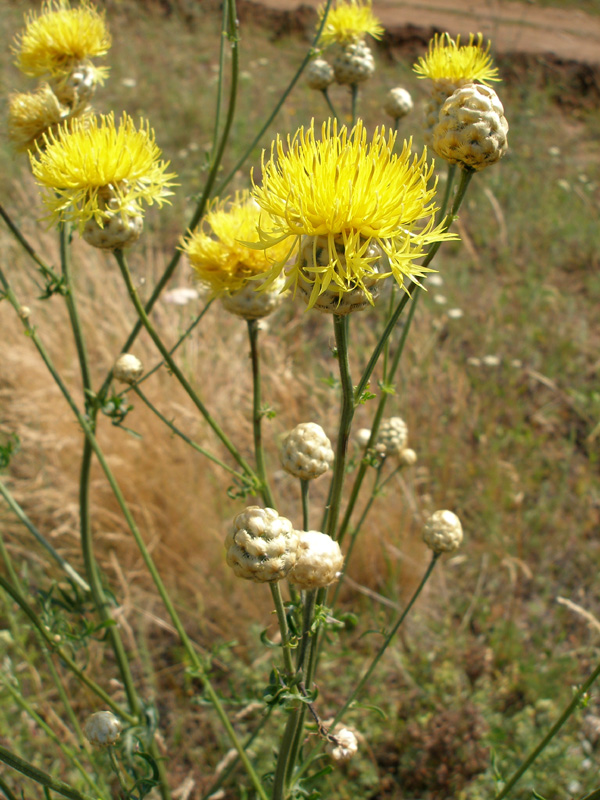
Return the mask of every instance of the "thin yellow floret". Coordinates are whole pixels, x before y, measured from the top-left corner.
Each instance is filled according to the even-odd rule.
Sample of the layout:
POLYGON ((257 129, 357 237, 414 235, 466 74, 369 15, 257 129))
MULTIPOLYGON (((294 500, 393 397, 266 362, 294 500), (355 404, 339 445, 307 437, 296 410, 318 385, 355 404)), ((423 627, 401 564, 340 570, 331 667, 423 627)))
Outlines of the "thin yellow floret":
POLYGON ((148 123, 141 119, 139 130, 128 115, 124 113, 116 126, 113 113, 94 118, 90 121, 75 120, 71 129, 65 124, 61 125, 57 133, 52 132, 44 137, 45 149, 37 148, 37 153, 29 155, 33 173, 43 192, 43 201, 48 210, 48 216, 52 221, 72 220, 82 231, 86 221, 93 218, 102 226, 105 217, 104 188, 109 187, 116 206, 113 210, 129 215, 142 213, 141 203, 162 205, 172 193, 169 189, 175 174, 166 172, 169 163, 161 160, 162 154, 155 141, 155 135, 148 123))
MULTIPOLYGON (((338 133, 337 122, 330 119, 322 127, 320 140, 315 138, 314 121, 308 130, 301 129, 285 144, 279 135, 273 144, 268 159, 263 150, 262 165, 262 185, 254 187, 254 197, 274 222, 268 229, 260 227, 260 238, 263 248, 285 240, 292 249, 300 245, 302 236, 326 237, 329 262, 322 266, 311 266, 309 275, 302 274, 297 262, 289 271, 287 286, 296 285, 301 278, 314 282, 309 307, 313 306, 317 297, 330 287, 341 295, 359 287, 370 297, 364 279, 379 281, 392 274, 400 286, 405 287, 406 278, 416 278, 429 271, 415 263, 433 242, 456 237, 444 231, 444 225, 434 222, 436 185, 432 179, 434 164, 427 161, 426 149, 419 156, 411 152, 412 141, 405 141, 400 153, 394 153, 396 134, 382 127, 376 129, 370 141, 361 119, 350 132, 344 125, 338 133), (367 251, 372 243, 379 245, 390 268, 379 273, 367 251)), ((278 263, 265 274, 267 288, 282 271, 284 264, 278 263)))
POLYGON ((498 68, 493 66, 493 60, 490 54, 491 43, 488 39, 487 47, 483 48, 483 38, 481 33, 477 34, 477 42, 471 32, 468 44, 460 45, 460 34, 454 41, 447 32, 440 36, 436 34, 429 44, 429 51, 425 57, 420 57, 413 68, 419 78, 428 78, 435 81, 440 80, 460 81, 464 80, 473 82, 478 81, 486 85, 488 81, 500 81, 498 74, 498 68))
MULTIPOLYGON (((74 65, 89 58, 106 55, 110 47, 111 40, 104 18, 104 14, 99 12, 87 0, 83 0, 77 8, 71 8, 68 0, 45 0, 39 15, 32 11, 25 17, 26 29, 16 37, 13 51, 16 56, 16 64, 22 72, 31 77, 49 76, 59 78, 69 73, 74 65)), ((97 80, 101 83, 107 69, 97 68, 97 80)))
MULTIPOLYGON (((369 35, 376 39, 380 39, 385 29, 373 13, 370 0, 350 0, 350 2, 339 2, 329 12, 319 42, 321 46, 326 47, 334 43, 345 44, 362 40, 364 36, 369 35)), ((325 12, 324 6, 320 10, 319 25, 325 12)))
POLYGON ((182 244, 182 249, 186 252, 197 279, 211 289, 214 296, 234 293, 240 290, 253 278, 269 269, 274 262, 285 258, 290 246, 279 244, 267 251, 250 248, 243 242, 258 243, 258 227, 261 214, 261 209, 248 191, 237 192, 232 202, 215 200, 205 215, 198 229, 188 235, 182 244))

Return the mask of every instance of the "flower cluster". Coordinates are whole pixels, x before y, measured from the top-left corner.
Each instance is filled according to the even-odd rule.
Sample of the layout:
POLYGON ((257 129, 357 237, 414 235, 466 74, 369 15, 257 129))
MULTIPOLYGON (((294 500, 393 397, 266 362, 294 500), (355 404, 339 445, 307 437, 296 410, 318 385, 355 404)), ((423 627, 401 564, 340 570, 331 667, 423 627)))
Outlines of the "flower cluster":
MULTIPOLYGON (((345 126, 338 131, 337 122, 330 119, 322 127, 320 140, 315 136, 314 121, 306 131, 303 127, 285 142, 279 135, 272 146, 269 157, 262 157, 262 185, 254 185, 254 197, 272 221, 270 227, 259 226, 260 246, 265 248, 290 239, 289 248, 306 250, 302 237, 309 237, 308 257, 298 260, 288 273, 288 286, 309 286, 308 307, 313 307, 322 293, 333 292, 338 302, 348 293, 358 290, 372 303, 372 285, 392 275, 401 287, 428 271, 415 263, 432 243, 455 237, 434 222, 436 184, 432 180, 433 164, 427 161, 426 152, 413 156, 410 141, 404 143, 400 152, 394 152, 396 135, 383 127, 376 129, 370 141, 361 120, 350 132, 345 126)), ((264 272, 268 284, 276 280, 285 265, 280 261, 264 272)))
POLYGON ((33 12, 26 16, 26 28, 15 39, 13 50, 18 68, 29 77, 46 79, 35 92, 15 93, 9 98, 9 136, 16 149, 22 151, 43 147, 45 133, 54 132, 59 124, 78 118, 89 119, 91 112, 89 101, 97 85, 103 83, 108 69, 95 66, 89 59, 105 55, 110 47, 111 40, 103 16, 86 0, 78 8, 71 8, 67 0, 46 0, 39 15, 33 12))

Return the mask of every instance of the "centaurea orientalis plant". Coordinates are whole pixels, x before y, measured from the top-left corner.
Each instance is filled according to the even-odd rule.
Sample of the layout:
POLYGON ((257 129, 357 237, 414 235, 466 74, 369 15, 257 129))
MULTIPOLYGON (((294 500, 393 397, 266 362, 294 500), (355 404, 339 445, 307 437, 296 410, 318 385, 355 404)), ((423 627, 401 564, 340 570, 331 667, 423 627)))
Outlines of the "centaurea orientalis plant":
MULTIPOLYGON (((94 462, 103 473, 180 642, 186 667, 204 704, 211 705, 253 793, 262 800, 317 795, 319 760, 325 752, 336 766, 356 755, 362 738, 358 730, 340 722, 363 692, 366 694, 378 665, 444 552, 451 553, 462 543, 462 526, 457 515, 446 510, 435 512, 423 525, 423 538, 434 553, 409 603, 398 614, 381 642, 371 648, 370 661, 334 710, 318 694, 318 662, 328 644, 325 634, 337 623, 335 615, 340 584, 351 568, 353 547, 374 502, 384 486, 410 465, 407 424, 398 416, 384 417, 418 298, 440 245, 457 238, 450 230, 477 165, 461 160, 461 183, 453 195, 450 180, 445 197, 440 199, 430 153, 413 153, 411 141, 397 142, 397 134, 378 126, 372 133, 356 114, 353 126, 340 126, 336 119, 281 133, 263 153, 261 175, 256 168, 245 190, 228 196, 225 178, 216 186, 219 169, 230 135, 238 82, 236 9, 233 0, 225 0, 221 40, 232 47, 230 94, 225 119, 215 119, 214 146, 206 178, 190 220, 182 221, 182 240, 145 303, 127 260, 124 247, 136 247, 149 205, 160 209, 176 189, 149 121, 137 125, 127 113, 54 119, 34 131, 29 142, 31 170, 42 191, 47 220, 59 228, 60 273, 36 255, 16 225, 10 229, 31 256, 52 293, 65 303, 79 364, 81 388, 70 389, 17 295, 9 271, 0 271, 3 294, 16 313, 84 435, 79 486, 79 537, 84 575, 58 560, 91 607, 84 615, 98 626, 123 689, 117 695, 104 675, 92 676, 72 658, 60 634, 50 633, 43 623, 5 548, 1 552, 8 578, 0 577, 0 587, 36 631, 36 642, 54 665, 58 688, 67 671, 92 694, 91 713, 82 729, 64 690, 62 701, 73 728, 108 755, 107 760, 92 762, 109 771, 123 798, 143 797, 155 786, 165 800, 173 795, 171 752, 160 753, 160 719, 137 679, 133 649, 116 623, 110 584, 97 559, 90 499, 94 462), (276 751, 267 764, 256 765, 250 743, 260 735, 260 725, 246 741, 213 679, 213 663, 194 643, 162 578, 143 527, 132 511, 101 441, 102 416, 121 428, 125 415, 134 414, 125 398, 137 398, 175 435, 206 457, 233 482, 230 495, 237 508, 225 538, 224 558, 236 576, 245 579, 250 604, 257 592, 271 591, 279 638, 270 642, 272 675, 264 692, 270 724, 278 731, 276 751), (301 506, 282 513, 287 499, 273 490, 263 420, 269 415, 262 401, 260 319, 264 312, 255 312, 269 291, 275 296, 267 312, 292 301, 290 289, 304 297, 307 325, 317 308, 332 317, 341 398, 337 431, 326 431, 316 422, 298 422, 282 443, 281 462, 286 480, 298 480, 301 506), (211 391, 200 390, 176 350, 195 328, 191 325, 174 344, 167 341, 151 310, 185 252, 193 277, 226 303, 246 294, 235 312, 246 320, 252 373, 252 410, 248 423, 254 451, 249 455, 211 406, 211 391), (111 251, 139 320, 109 364, 95 364, 83 331, 70 259, 71 228, 78 230, 90 245, 111 251), (197 442, 157 407, 143 382, 156 370, 165 367, 174 383, 180 384, 207 430, 207 441, 197 442), (374 307, 386 323, 356 385, 350 372, 358 360, 353 350, 353 313, 374 307), (360 443, 360 460, 352 475, 347 454, 356 406, 374 398, 368 387, 379 362, 384 362, 382 387, 370 428, 360 443), (161 359, 148 372, 136 354, 136 338, 143 327, 161 359), (354 514, 367 475, 375 477, 361 515, 354 514), (315 503, 319 483, 328 487, 322 508, 315 503), (318 729, 315 736, 305 737, 308 714, 318 729), (103 367, 104 375, 98 388, 93 379, 103 367)), ((104 19, 91 4, 45 3, 41 15, 30 17, 16 46, 31 77, 48 77, 68 101, 66 86, 77 70, 92 69, 72 85, 71 111, 84 97, 83 87, 94 71, 88 59, 105 55, 110 42, 104 19)), ((339 3, 330 15, 325 5, 313 45, 363 46, 364 37, 383 33, 366 2, 339 3)), ((109 800, 110 779, 88 777, 85 793, 0 746, 0 759, 13 770, 60 795, 85 800, 90 787, 98 799, 109 800)), ((5 488, 4 499, 32 533, 35 529, 5 488)), ((368 60, 353 65, 353 107, 355 112, 357 79, 368 60)))

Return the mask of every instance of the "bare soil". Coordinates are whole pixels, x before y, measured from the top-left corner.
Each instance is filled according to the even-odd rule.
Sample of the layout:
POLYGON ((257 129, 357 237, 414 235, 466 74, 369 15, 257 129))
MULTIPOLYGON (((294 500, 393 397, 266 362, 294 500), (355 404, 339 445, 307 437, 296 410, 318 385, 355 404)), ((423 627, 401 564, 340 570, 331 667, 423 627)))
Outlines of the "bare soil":
MULTIPOLYGON (((374 0, 374 10, 388 31, 407 26, 448 30, 453 35, 481 31, 486 38, 492 39, 496 54, 516 52, 531 54, 550 54, 556 58, 600 66, 600 18, 572 8, 567 9, 538 7, 534 2, 527 3, 507 2, 503 0, 450 0, 374 0)), ((283 12, 304 14, 310 8, 316 9, 322 5, 322 0, 303 0, 302 4, 289 0, 260 0, 260 5, 283 12)), ((256 14, 260 18, 260 11, 256 8, 256 14)))

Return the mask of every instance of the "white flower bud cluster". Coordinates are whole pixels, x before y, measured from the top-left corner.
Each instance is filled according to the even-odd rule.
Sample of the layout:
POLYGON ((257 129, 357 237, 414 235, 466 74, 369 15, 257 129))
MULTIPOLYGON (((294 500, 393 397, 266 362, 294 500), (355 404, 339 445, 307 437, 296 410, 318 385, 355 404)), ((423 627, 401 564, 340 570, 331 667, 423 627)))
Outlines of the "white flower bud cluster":
POLYGON ((294 530, 291 522, 271 508, 262 508, 258 506, 250 506, 234 518, 233 531, 228 533, 225 543, 227 550, 226 561, 237 576, 260 583, 277 581, 286 577, 296 562, 298 546, 298 533, 294 530))
POLYGON ((117 380, 130 385, 134 384, 143 374, 143 364, 135 355, 127 353, 122 353, 113 366, 113 377, 117 380))
POLYGON ((375 63, 371 50, 364 41, 360 40, 338 47, 333 62, 333 67, 336 83, 343 85, 355 85, 369 79, 375 73, 375 63))
POLYGON ((423 539, 427 546, 435 553, 454 552, 460 547, 463 539, 463 532, 461 522, 457 515, 448 510, 437 510, 426 522, 423 531, 423 539))
POLYGON ((390 456, 395 456, 399 455, 406 445, 408 437, 408 429, 406 424, 401 417, 392 417, 382 421, 379 430, 377 442, 385 447, 385 455, 390 456))
POLYGON ((232 294, 226 294, 222 296, 221 301, 223 306, 228 312, 248 320, 264 318, 273 312, 281 305, 286 293, 281 291, 285 284, 285 275, 280 275, 269 291, 257 291, 257 285, 254 281, 250 281, 240 290, 232 294))
POLYGON ((507 150, 507 134, 509 127, 505 117, 503 106, 494 90, 484 85, 469 84, 454 92, 444 103, 439 113, 439 121, 433 132, 433 147, 437 154, 452 164, 460 164, 465 168, 478 171, 499 161, 507 150))
POLYGON ((332 66, 325 59, 317 58, 310 62, 305 69, 305 77, 307 85, 312 89, 324 91, 332 84, 335 78, 332 66))
POLYGON ((296 563, 288 575, 288 580, 303 590, 308 590, 327 586, 335 580, 343 565, 343 556, 339 544, 326 534, 318 531, 299 531, 298 550, 296 563))
POLYGON ((89 742, 96 747, 103 747, 112 746, 119 738, 122 728, 120 720, 110 711, 96 712, 89 716, 84 725, 84 733, 89 742))
POLYGON ((283 469, 294 476, 304 480, 310 480, 318 477, 329 469, 334 460, 334 454, 331 443, 321 426, 312 422, 298 424, 285 438, 282 445, 280 456, 283 469))
POLYGON ((413 102, 410 93, 405 89, 401 87, 397 87, 391 89, 386 96, 383 106, 384 111, 395 120, 400 119, 409 114, 413 107, 413 102))
POLYGON ((333 733, 334 740, 329 740, 325 748, 326 752, 330 755, 333 760, 339 763, 345 762, 351 759, 358 752, 358 742, 355 734, 350 728, 341 728, 333 733))

